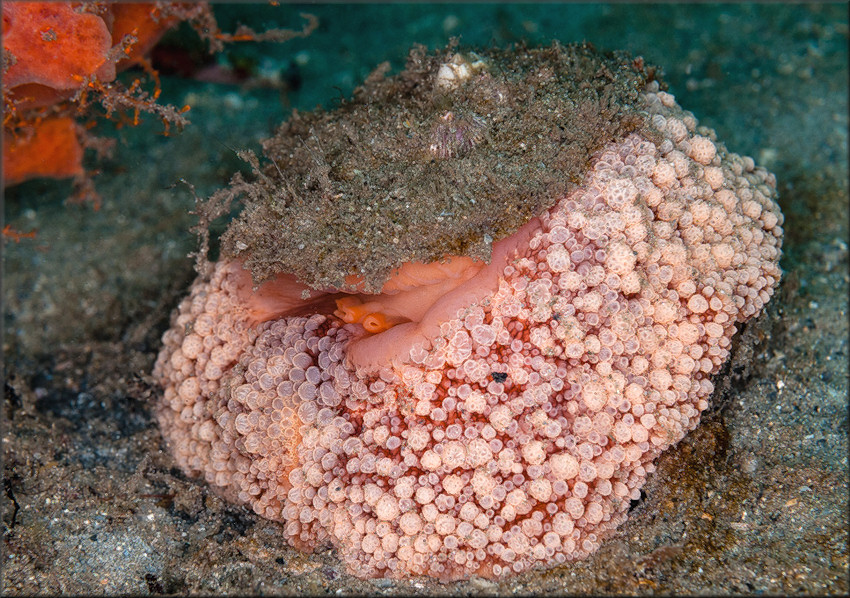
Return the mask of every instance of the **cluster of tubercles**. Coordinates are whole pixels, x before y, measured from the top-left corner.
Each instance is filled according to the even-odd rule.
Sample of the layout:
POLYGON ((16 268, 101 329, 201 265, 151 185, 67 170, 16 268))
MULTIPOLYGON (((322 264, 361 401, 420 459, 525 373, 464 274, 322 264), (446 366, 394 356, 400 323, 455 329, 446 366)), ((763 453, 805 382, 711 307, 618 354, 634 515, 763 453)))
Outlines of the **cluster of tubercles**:
POLYGON ((775 178, 748 159, 731 153, 653 83, 644 92, 646 112, 661 141, 633 133, 597 152, 581 185, 538 216, 539 227, 500 264, 495 289, 483 299, 461 307, 425 337, 390 335, 399 344, 415 338, 378 368, 359 368, 347 355, 366 337, 392 333, 394 322, 368 331, 364 318, 376 314, 361 298, 339 299, 335 311, 273 319, 249 325, 238 289, 246 274, 238 262, 219 262, 210 281, 198 281, 178 310, 154 371, 166 390, 157 414, 178 463, 265 517, 282 522, 289 541, 305 550, 330 542, 356 575, 401 577, 424 574, 451 580, 475 574, 491 577, 586 557, 625 519, 630 500, 636 500, 656 457, 696 426, 713 389, 711 378, 726 360, 737 325, 759 313, 778 281, 782 217, 775 202, 775 178))

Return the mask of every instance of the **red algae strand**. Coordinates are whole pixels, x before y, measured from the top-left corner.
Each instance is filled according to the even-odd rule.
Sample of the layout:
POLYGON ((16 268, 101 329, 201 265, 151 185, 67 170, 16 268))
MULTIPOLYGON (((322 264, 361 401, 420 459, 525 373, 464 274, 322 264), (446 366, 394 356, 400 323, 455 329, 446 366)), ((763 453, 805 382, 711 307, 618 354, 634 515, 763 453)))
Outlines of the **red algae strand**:
MULTIPOLYGON (((696 426, 713 390, 711 378, 726 361, 737 326, 760 312, 778 282, 782 231, 773 175, 731 152, 654 82, 645 80, 636 103, 647 126, 610 139, 585 157, 578 182, 493 244, 489 261, 468 258, 469 273, 410 265, 409 276, 389 280, 383 293, 369 294, 366 286, 311 290, 289 273, 278 274, 254 291, 242 261, 227 259, 215 264, 211 277, 198 279, 175 313, 153 372, 165 391, 156 411, 165 437, 181 469, 203 478, 224 495, 281 524, 291 544, 305 550, 332 544, 351 572, 359 577, 428 575, 443 579, 503 575, 588 557, 625 520, 630 500, 637 499, 656 458, 696 426), (360 306, 401 319, 375 331, 339 306, 360 306)), ((461 58, 434 66, 435 85, 451 88, 485 67, 461 58)), ((462 159, 477 147, 456 146, 462 159)))

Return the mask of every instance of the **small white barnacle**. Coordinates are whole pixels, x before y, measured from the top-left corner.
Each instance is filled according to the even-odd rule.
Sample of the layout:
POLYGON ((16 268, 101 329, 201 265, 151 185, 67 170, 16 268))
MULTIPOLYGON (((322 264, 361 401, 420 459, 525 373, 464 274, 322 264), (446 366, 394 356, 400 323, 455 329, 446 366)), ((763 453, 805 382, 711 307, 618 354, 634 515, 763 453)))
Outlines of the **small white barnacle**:
POLYGON ((476 72, 482 70, 486 65, 483 59, 474 52, 470 52, 466 54, 455 53, 449 61, 442 64, 438 70, 436 77, 436 84, 438 88, 447 89, 454 89, 476 72))

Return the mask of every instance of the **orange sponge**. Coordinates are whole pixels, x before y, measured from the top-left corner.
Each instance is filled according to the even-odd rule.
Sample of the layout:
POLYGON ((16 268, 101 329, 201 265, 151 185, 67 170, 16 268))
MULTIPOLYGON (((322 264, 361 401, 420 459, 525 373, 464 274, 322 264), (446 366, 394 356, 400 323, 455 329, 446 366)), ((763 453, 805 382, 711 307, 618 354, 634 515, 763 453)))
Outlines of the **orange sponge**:
MULTIPOLYGON (((79 142, 74 122, 69 116, 42 118, 38 113, 22 114, 28 110, 51 107, 71 98, 90 76, 102 83, 113 81, 117 72, 143 60, 143 56, 179 18, 162 15, 160 7, 152 3, 108 4, 98 9, 78 3, 62 2, 6 2, 2 4, 4 62, 7 66, 3 74, 4 126, 3 186, 39 177, 63 178, 83 174, 82 160, 83 149, 79 142), (137 40, 121 54, 113 50, 129 33, 137 40)), ((53 111, 70 115, 68 110, 53 111)))
POLYGON ((78 12, 68 3, 40 2, 7 2, 2 5, 4 54, 10 59, 11 64, 4 74, 4 88, 15 94, 18 109, 48 105, 78 89, 83 78, 95 74, 100 80, 111 81, 115 76, 115 63, 106 57, 113 44, 112 36, 103 19, 99 15, 78 12))
POLYGON ((121 71, 143 58, 153 47, 167 30, 179 20, 176 16, 163 16, 156 4, 146 3, 120 3, 110 6, 113 17, 111 28, 113 44, 118 44, 127 33, 134 36, 138 39, 130 48, 125 58, 119 61, 116 70, 121 71))
POLYGON ((83 151, 76 134, 76 123, 69 117, 57 117, 43 120, 30 128, 27 135, 20 135, 16 137, 5 135, 3 141, 3 176, 5 185, 13 185, 31 178, 42 177, 65 178, 84 174, 82 163, 83 151))

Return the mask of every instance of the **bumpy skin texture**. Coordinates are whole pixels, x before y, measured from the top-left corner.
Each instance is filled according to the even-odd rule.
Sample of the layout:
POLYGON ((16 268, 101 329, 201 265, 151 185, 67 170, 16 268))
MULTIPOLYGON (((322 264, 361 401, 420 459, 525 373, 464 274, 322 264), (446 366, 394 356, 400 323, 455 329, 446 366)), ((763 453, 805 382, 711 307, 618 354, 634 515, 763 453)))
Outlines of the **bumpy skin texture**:
POLYGON ((484 297, 457 309, 453 317, 418 324, 419 334, 392 334, 399 326, 370 337, 359 324, 343 322, 326 308, 313 315, 280 315, 256 325, 249 312, 250 278, 237 261, 218 263, 210 280, 198 280, 177 311, 154 370, 165 391, 157 411, 164 435, 180 466, 263 516, 282 522, 291 544, 307 550, 329 541, 355 575, 400 577, 425 574, 451 580, 475 574, 491 576, 587 557, 621 523, 653 467, 653 459, 695 427, 713 389, 710 378, 726 360, 736 325, 758 314, 778 283, 782 216, 775 201, 775 177, 746 158, 729 152, 666 94, 651 83, 645 91, 647 119, 662 137, 658 144, 634 132, 593 157, 582 185, 537 218, 505 257, 494 252, 495 285, 484 297), (358 357, 358 344, 382 338, 388 339, 365 360, 358 357))

